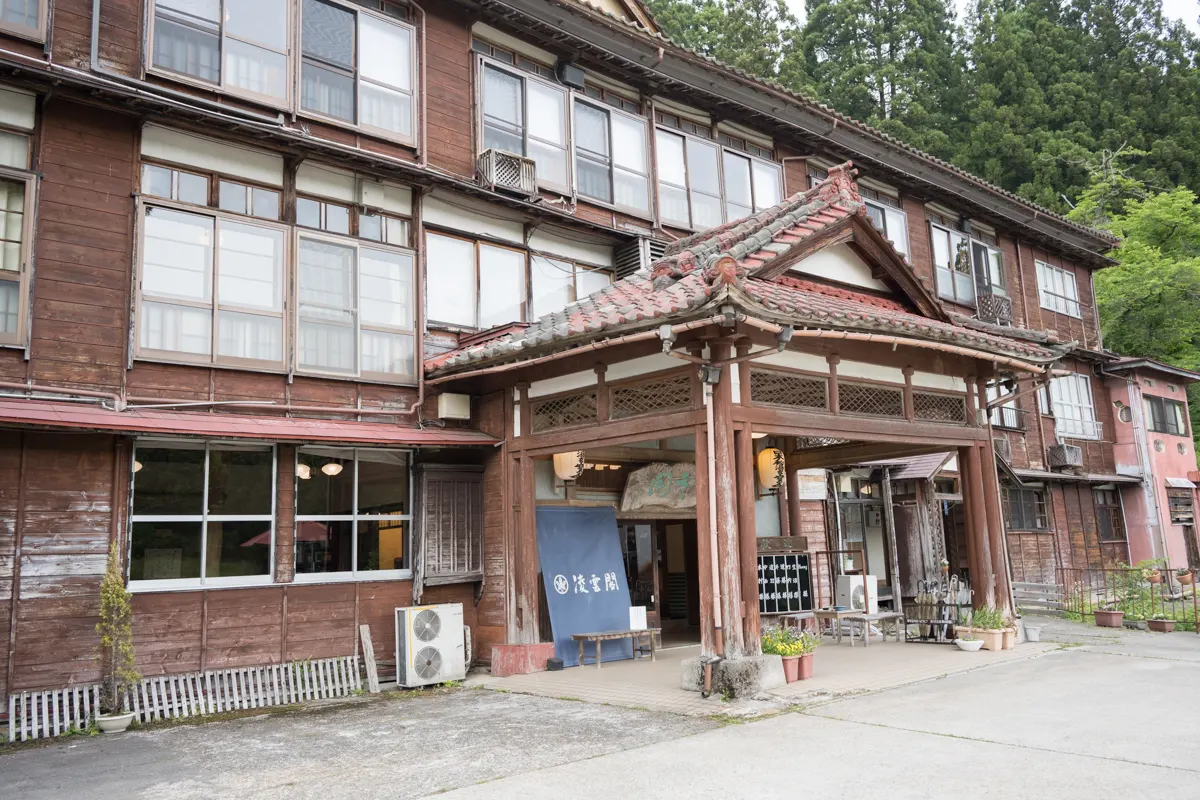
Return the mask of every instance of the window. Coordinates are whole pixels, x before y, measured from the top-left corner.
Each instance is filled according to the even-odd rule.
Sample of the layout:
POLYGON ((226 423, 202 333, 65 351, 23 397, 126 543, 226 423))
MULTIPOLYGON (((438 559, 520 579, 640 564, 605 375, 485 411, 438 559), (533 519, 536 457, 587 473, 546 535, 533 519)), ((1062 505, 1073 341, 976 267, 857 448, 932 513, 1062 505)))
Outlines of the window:
POLYGON ((280 195, 279 191, 226 180, 219 180, 218 206, 221 210, 277 221, 280 217, 280 195))
POLYGON ((986 293, 1006 295, 1003 254, 996 246, 972 238, 971 243, 971 249, 976 278, 978 285, 985 288, 986 293))
POLYGON ((930 223, 930 227, 938 293, 942 298, 965 305, 974 306, 976 302, 975 282, 970 253, 970 240, 965 234, 940 225, 930 223))
POLYGON ((278 105, 286 104, 288 97, 289 73, 288 66, 290 9, 288 0, 154 0, 152 66, 278 105))
POLYGON ((645 120, 576 99, 574 106, 574 144, 577 192, 582 196, 644 215, 649 214, 649 165, 647 124, 645 120))
POLYGON ((660 213, 663 222, 700 230, 721 225, 723 218, 719 171, 719 147, 712 143, 658 129, 656 133, 657 160, 660 213))
POLYGON ((45 24, 47 5, 46 0, 0 0, 0 30, 20 36, 41 41, 45 41, 45 24))
POLYGON ((1119 491, 1109 488, 1096 488, 1093 493, 1097 516, 1097 523, 1100 542, 1123 541, 1127 539, 1119 491))
POLYGON ((1004 508, 1006 528, 1011 531, 1049 531, 1048 509, 1045 490, 1039 489, 1004 487, 1004 508))
POLYGON ((529 317, 535 318, 561 309, 604 288, 612 283, 613 275, 607 270, 587 267, 563 260, 534 254, 531 258, 531 273, 532 309, 529 317))
POLYGON ((1038 261, 1035 265, 1041 307, 1050 310, 1077 318, 1081 318, 1075 273, 1038 261))
POLYGON ((297 582, 318 579, 352 578, 363 573, 371 573, 370 577, 408 577, 410 566, 411 485, 408 454, 400 451, 309 448, 300 448, 296 462, 296 521, 295 572, 297 582))
POLYGON ((497 325, 526 319, 526 254, 520 250, 429 232, 426 237, 427 287, 427 315, 429 321, 470 328, 486 329, 497 325))
POLYGON ((588 97, 602 102, 635 115, 640 113, 640 106, 637 101, 608 88, 597 86, 589 81, 585 87, 584 93, 588 97))
POLYGON ((780 203, 782 193, 782 171, 778 165, 740 154, 727 148, 723 152, 725 203, 725 219, 732 222, 780 203))
POLYGON ((472 51, 491 57, 502 63, 515 66, 524 71, 544 78, 551 81, 556 80, 556 75, 551 67, 536 62, 515 52, 479 39, 472 39, 472 51))
POLYGON ((907 216, 900 206, 899 200, 861 185, 860 193, 863 197, 868 217, 879 231, 890 241, 897 251, 906 256, 909 250, 907 216))
MULTIPOLYGON (((28 313, 28 267, 32 221, 30 213, 35 184, 34 176, 0 166, 0 344, 17 345, 24 344, 28 313)), ((24 167, 28 162, 27 153, 20 163, 24 167)))
POLYGON ((151 164, 144 164, 142 173, 141 192, 145 194, 175 201, 205 206, 209 204, 209 181, 207 176, 192 173, 168 167, 151 164))
MULTIPOLYGON (((1022 413, 1017 404, 1016 398, 1014 397, 991 409, 989 413, 991 424, 995 427, 1018 430, 1022 430, 1024 426, 1022 413)), ((989 404, 1004 394, 1011 394, 1010 390, 989 384, 986 390, 986 396, 989 404)))
POLYGON ((326 231, 331 233, 349 235, 351 231, 351 207, 335 203, 303 197, 296 197, 296 219, 297 225, 326 231))
POLYGON ((1168 488, 1166 491, 1171 524, 1182 525, 1194 525, 1193 497, 1193 490, 1185 488, 1168 488))
POLYGON ((413 298, 414 259, 412 253, 375 247, 356 241, 301 233, 297 263, 297 366, 300 370, 391 379, 398 377, 413 380, 416 376, 413 298))
POLYGON ((1101 424, 1096 420, 1090 378, 1086 375, 1076 374, 1054 378, 1049 384, 1049 397, 1056 422, 1056 432, 1060 437, 1086 439, 1099 439, 1101 434, 1101 424))
POLYGON ((142 214, 139 326, 139 351, 207 363, 220 362, 282 368, 284 356, 284 268, 288 238, 284 227, 228 218, 212 212, 199 213, 148 205, 142 214))
POLYGON ((1146 415, 1150 431, 1182 436, 1188 434, 1184 403, 1159 397, 1145 396, 1146 415))
POLYGON ((567 162, 567 91, 563 88, 519 71, 481 60, 482 88, 482 140, 484 149, 496 149, 534 159, 538 184, 566 193, 570 191, 567 162))
POLYGON ((410 25, 355 7, 319 0, 302 0, 300 110, 359 126, 405 142, 415 142, 413 89, 415 68, 414 30, 410 25))
POLYGON ((274 537, 275 455, 273 447, 234 444, 139 441, 135 447, 129 565, 130 586, 146 588, 176 588, 183 585, 262 584, 271 580, 274 537))

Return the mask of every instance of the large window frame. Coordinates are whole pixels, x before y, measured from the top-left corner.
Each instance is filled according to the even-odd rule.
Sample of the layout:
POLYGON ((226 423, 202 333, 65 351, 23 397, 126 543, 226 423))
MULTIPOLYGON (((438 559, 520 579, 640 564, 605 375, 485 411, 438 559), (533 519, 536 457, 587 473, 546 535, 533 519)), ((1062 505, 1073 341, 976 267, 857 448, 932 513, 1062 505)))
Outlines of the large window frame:
POLYGON ((187 447, 191 442, 171 440, 138 439, 134 444, 130 478, 131 506, 136 492, 137 475, 143 467, 138 460, 139 450, 181 446, 187 449, 204 449, 204 459, 201 514, 143 514, 131 513, 128 524, 126 574, 130 576, 134 542, 133 525, 141 523, 199 523, 201 532, 200 549, 200 578, 147 579, 129 580, 128 587, 131 592, 141 592, 221 587, 247 587, 271 585, 275 577, 278 498, 278 450, 275 444, 262 445, 227 441, 205 441, 197 447, 187 447), (208 507, 212 451, 239 450, 270 451, 272 466, 270 493, 271 510, 269 514, 210 514, 208 507), (267 575, 207 577, 209 522, 262 522, 269 526, 270 537, 267 575))
POLYGON ((527 316, 534 319, 558 311, 612 284, 616 278, 612 267, 597 267, 567 258, 540 252, 531 252, 529 260, 529 287, 530 309, 527 316), (549 302, 550 292, 545 292, 542 296, 548 304, 546 308, 539 308, 539 281, 537 277, 542 274, 548 274, 556 277, 567 290, 568 299, 565 303, 549 302), (585 288, 581 291, 581 276, 587 276, 588 282, 601 283, 597 288, 585 288), (560 273, 561 277, 555 276, 555 272, 560 273))
POLYGON ((1048 532, 1050 528, 1050 509, 1047 491, 1042 488, 1022 488, 1005 486, 1003 490, 1003 505, 1005 526, 1007 531, 1034 532, 1048 532))
POLYGON ((1039 301, 1041 308, 1078 319, 1082 319, 1076 276, 1073 271, 1051 265, 1038 259, 1035 264, 1039 301))
POLYGON ((37 5, 36 14, 37 18, 35 26, 28 26, 8 21, 4 17, 5 5, 8 0, 0 0, 0 31, 17 37, 39 42, 46 42, 47 34, 49 7, 49 0, 35 0, 37 5))
POLYGON ((1110 486, 1093 488, 1093 496, 1097 519, 1098 538, 1101 543, 1116 542, 1128 542, 1127 529, 1125 523, 1121 494, 1118 490, 1110 486))
POLYGON ((585 95, 572 94, 572 122, 569 139, 571 146, 574 170, 573 174, 576 193, 590 203, 613 209, 647 220, 653 220, 653 193, 651 189, 655 171, 652 163, 650 146, 651 126, 645 117, 618 109, 600 100, 593 99, 585 95), (618 164, 617 138, 614 133, 617 118, 641 125, 643 171, 639 172, 631 166, 618 164), (607 123, 605 135, 609 152, 605 154, 586 149, 579 142, 579 132, 581 128, 578 109, 582 105, 594 112, 606 115, 607 123), (583 191, 579 173, 582 164, 589 164, 607 171, 610 199, 598 198, 583 191), (641 208, 618 201, 618 174, 624 174, 643 181, 645 206, 641 208))
POLYGON ((781 203, 784 197, 782 165, 724 144, 721 149, 720 171, 723 215, 726 223, 745 218, 781 203), (748 209, 744 203, 733 203, 730 198, 730 164, 737 161, 746 161, 751 204, 748 209), (773 198, 766 196, 763 174, 769 172, 777 195, 773 198))
MULTIPOLYGON (((517 155, 537 161, 537 156, 531 153, 530 143, 548 150, 561 150, 563 159, 563 182, 544 177, 545 169, 536 169, 537 186, 562 195, 571 195, 574 171, 572 130, 571 123, 573 114, 572 93, 568 88, 521 68, 473 51, 478 95, 475 105, 478 152, 487 151, 487 128, 492 128, 507 136, 520 137, 523 149, 517 155), (544 137, 530 135, 530 87, 531 82, 541 90, 553 92, 561 97, 562 123, 560 130, 561 144, 544 137), (521 89, 519 101, 521 120, 516 122, 487 114, 487 70, 494 70, 520 82, 521 89)), ((507 152, 513 152, 502 147, 507 152)))
POLYGON ((177 9, 170 8, 169 0, 151 0, 151 6, 148 10, 148 29, 146 47, 146 73, 245 98, 274 108, 289 109, 293 108, 295 67, 293 56, 296 34, 293 24, 296 0, 280 0, 283 5, 283 32, 282 47, 244 35, 229 33, 227 5, 235 2, 258 3, 262 0, 211 0, 216 6, 218 20, 204 20, 177 9), (173 25, 198 31, 217 38, 218 80, 212 81, 192 73, 155 63, 158 54, 157 37, 159 25, 173 25), (256 91, 230 82, 226 60, 228 40, 239 46, 259 50, 282 57, 284 66, 282 79, 283 97, 256 91))
POLYGON ((351 570, 336 572, 303 572, 297 569, 300 540, 298 535, 294 538, 293 557, 293 582, 299 584, 412 579, 413 542, 414 460, 412 450, 372 448, 298 447, 293 464, 296 485, 294 494, 297 504, 294 517, 296 529, 304 522, 350 522, 352 533, 350 560, 351 570), (301 454, 308 454, 343 459, 352 454, 354 474, 353 499, 353 514, 299 514, 301 454), (360 514, 359 503, 361 453, 382 452, 405 455, 408 486, 406 514, 360 514), (360 570, 358 566, 359 522, 399 522, 406 528, 403 549, 408 561, 408 567, 403 569, 360 570))
POLYGON ((1148 431, 1178 436, 1189 436, 1188 416, 1185 404, 1176 400, 1155 396, 1145 395, 1144 399, 1148 431))
MULTIPOLYGON (((33 257, 33 236, 37 202, 38 176, 26 170, 0 166, 0 182, 7 182, 22 187, 23 196, 19 232, 20 238, 19 243, 12 241, 12 230, 0 230, 0 248, 8 249, 14 243, 18 244, 18 270, 0 269, 0 281, 7 292, 15 284, 16 290, 12 298, 16 304, 15 312, 8 303, 0 304, 0 315, 3 319, 0 329, 0 347, 27 347, 30 313, 30 295, 33 257), (3 330, 11 316, 15 324, 10 332, 3 330)), ((29 138, 22 133, 22 138, 29 138)))
POLYGON ((1054 377, 1050 383, 1048 393, 1057 435, 1063 438, 1090 440, 1101 440, 1102 427, 1096 416, 1093 392, 1090 377, 1081 373, 1054 377))
POLYGON ((971 253, 971 238, 965 233, 931 221, 929 225, 931 236, 931 250, 935 273, 935 281, 939 297, 964 306, 975 307, 977 303, 977 291, 975 270, 971 253))
POLYGON ((489 240, 477 239, 444 230, 430 228, 425 231, 425 248, 427 269, 425 283, 426 320, 429 326, 459 330, 483 330, 510 322, 522 322, 530 319, 529 266, 529 252, 517 246, 501 244, 489 240), (431 263, 429 257, 431 236, 473 245, 472 277, 474 288, 473 324, 463 320, 436 319, 431 309, 437 300, 432 289, 433 280, 431 274, 439 265, 431 263), (484 281, 483 276, 482 259, 485 249, 489 249, 519 254, 524 261, 520 273, 522 283, 520 295, 520 312, 517 319, 485 319, 481 314, 484 281))

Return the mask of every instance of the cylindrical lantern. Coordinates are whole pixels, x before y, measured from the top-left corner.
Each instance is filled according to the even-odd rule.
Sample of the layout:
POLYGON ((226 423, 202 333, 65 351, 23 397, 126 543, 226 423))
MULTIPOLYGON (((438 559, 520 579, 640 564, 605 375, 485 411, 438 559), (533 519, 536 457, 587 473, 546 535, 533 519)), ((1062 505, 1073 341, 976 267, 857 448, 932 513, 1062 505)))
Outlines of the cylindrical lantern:
POLYGON ((760 484, 764 490, 772 490, 777 489, 783 485, 786 473, 786 461, 783 451, 777 448, 765 448, 757 455, 757 471, 760 484))
POLYGON ((572 452, 557 453, 553 455, 553 463, 556 476, 562 481, 573 481, 578 479, 584 470, 585 463, 583 451, 570 451, 572 452))

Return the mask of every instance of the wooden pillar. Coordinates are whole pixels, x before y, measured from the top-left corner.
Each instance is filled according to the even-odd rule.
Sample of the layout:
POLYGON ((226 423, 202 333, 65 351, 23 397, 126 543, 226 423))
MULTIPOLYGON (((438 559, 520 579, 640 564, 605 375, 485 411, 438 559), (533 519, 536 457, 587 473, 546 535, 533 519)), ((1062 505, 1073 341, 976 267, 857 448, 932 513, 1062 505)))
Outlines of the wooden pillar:
POLYGON ((539 625, 539 603, 540 595, 538 583, 539 561, 537 552, 534 471, 534 459, 527 455, 517 459, 517 483, 519 508, 518 517, 516 556, 517 590, 517 644, 534 644, 540 642, 539 625))
POLYGON ((973 523, 969 527, 969 547, 975 554, 972 560, 978 564, 979 576, 971 580, 975 592, 975 601, 977 606, 996 606, 995 575, 991 554, 988 518, 985 502, 983 469, 978 446, 968 446, 966 450, 970 486, 963 485, 964 500, 968 505, 973 523))
MULTIPOLYGON (((738 535, 737 486, 732 406, 732 385, 728 369, 722 369, 720 377, 713 389, 713 451, 711 457, 715 463, 716 482, 715 491, 717 518, 718 562, 722 601, 721 605, 724 642, 723 657, 733 659, 742 657, 744 650, 741 598, 740 544, 738 535)), ((720 361, 730 358, 731 347, 727 341, 710 344, 711 360, 720 361)))
POLYGON ((989 523, 991 558, 995 576, 995 588, 998 608, 1011 615, 1015 612, 1012 598, 1009 563, 998 472, 993 438, 995 434, 991 421, 991 415, 986 412, 987 398, 986 381, 981 378, 977 395, 982 411, 980 415, 988 433, 988 438, 981 446, 981 461, 983 469, 984 494, 989 523))
MULTIPOLYGON (((716 654, 713 605, 712 558, 709 498, 709 476, 708 471, 709 455, 707 443, 707 428, 704 423, 694 427, 694 438, 696 473, 696 513, 698 581, 699 591, 699 612, 702 656, 711 656, 716 654)), ((702 410, 705 406, 703 386, 696 372, 692 374, 694 407, 702 410)), ((702 357, 703 345, 693 345, 688 352, 695 357, 702 357)))
POLYGON ((751 428, 747 426, 734 432, 736 458, 739 552, 744 623, 744 646, 747 655, 758 655, 760 651, 760 632, 755 501, 756 494, 755 456, 751 428))
MULTIPOLYGON (((786 515, 790 536, 800 536, 803 529, 798 470, 789 467, 787 471, 785 496, 786 502, 786 515)), ((792 450, 793 446, 789 446, 788 450, 792 450)), ((784 516, 781 512, 781 521, 784 516)))
POLYGON ((836 415, 840 413, 839 387, 838 385, 837 366, 840 362, 840 356, 831 353, 826 359, 829 366, 828 391, 828 396, 829 412, 836 415))
POLYGON ((891 573, 889 577, 889 586, 892 592, 893 604, 893 611, 903 612, 902 595, 902 585, 900 576, 896 529, 890 474, 890 467, 884 466, 882 470, 882 496, 884 519, 891 554, 889 569, 891 573))
POLYGON ((905 419, 911 421, 915 421, 915 413, 912 378, 914 371, 913 366, 906 366, 901 370, 904 376, 905 384, 903 399, 903 407, 905 419))
POLYGON ((596 365, 594 371, 597 377, 597 418, 599 423, 607 422, 610 418, 609 391, 605 376, 606 370, 606 365, 596 365))

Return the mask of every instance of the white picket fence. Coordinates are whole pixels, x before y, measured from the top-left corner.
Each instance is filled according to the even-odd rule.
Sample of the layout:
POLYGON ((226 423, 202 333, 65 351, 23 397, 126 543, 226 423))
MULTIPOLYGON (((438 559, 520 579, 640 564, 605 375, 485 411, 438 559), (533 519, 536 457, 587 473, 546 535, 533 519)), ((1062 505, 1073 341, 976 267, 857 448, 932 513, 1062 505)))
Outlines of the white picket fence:
MULTIPOLYGON (((130 689, 125 698, 125 709, 134 712, 136 720, 146 722, 293 704, 311 700, 345 697, 361 689, 358 656, 346 656, 327 659, 298 661, 281 664, 149 677, 130 689)), ((72 727, 86 728, 98 712, 100 686, 85 686, 65 689, 23 693, 9 696, 8 738, 10 742, 50 737, 69 732, 72 727)))

